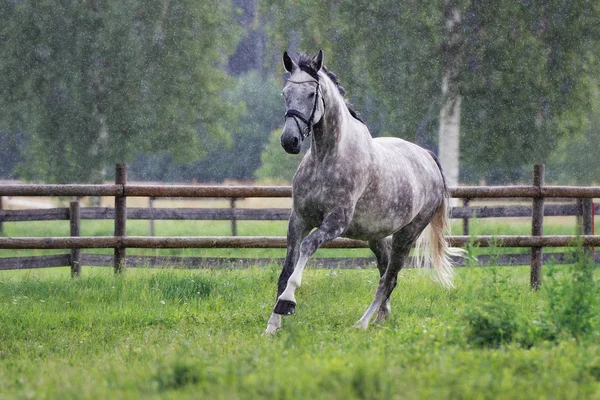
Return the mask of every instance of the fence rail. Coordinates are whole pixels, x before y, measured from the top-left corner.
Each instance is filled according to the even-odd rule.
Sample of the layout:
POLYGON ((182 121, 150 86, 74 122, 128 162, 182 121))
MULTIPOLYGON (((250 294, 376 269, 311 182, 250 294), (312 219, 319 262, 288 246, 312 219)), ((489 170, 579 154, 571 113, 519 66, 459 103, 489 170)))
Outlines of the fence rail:
MULTIPOLYGON (((235 220, 288 220, 290 209, 247 209, 235 207, 235 199, 254 197, 263 198, 291 198, 291 188, 286 186, 233 186, 133 185, 127 184, 127 165, 119 164, 116 169, 115 184, 103 185, 0 185, 0 234, 4 222, 56 220, 70 220, 71 237, 22 238, 0 237, 0 249, 71 249, 71 254, 53 256, 10 258, 0 259, 0 269, 9 269, 11 262, 19 268, 37 268, 68 263, 74 276, 79 275, 81 264, 105 262, 111 258, 115 272, 121 271, 127 258, 127 248, 286 248, 286 239, 282 237, 148 237, 126 236, 126 220, 230 220, 235 235, 235 220), (41 210, 2 210, 2 196, 68 196, 72 197, 103 196, 115 197, 115 208, 92 207, 81 209, 78 201, 71 202, 70 207, 41 210), (229 198, 231 208, 194 209, 190 208, 164 209, 152 207, 152 200, 160 197, 199 198, 229 198), (80 220, 109 219, 116 221, 114 236, 100 237, 80 237, 80 220), (149 197, 151 208, 127 208, 126 197, 149 197), (79 249, 114 248, 114 256, 100 256, 81 254, 79 249)), ((572 247, 578 238, 586 246, 600 246, 600 236, 593 235, 593 218, 600 210, 600 206, 594 206, 592 199, 600 196, 600 187, 544 186, 544 166, 535 165, 533 185, 509 186, 462 187, 450 188, 451 197, 464 198, 464 206, 454 208, 450 217, 464 219, 463 236, 450 236, 449 241, 452 246, 463 246, 469 243, 481 247, 493 246, 506 247, 532 247, 529 258, 532 266, 531 285, 539 288, 541 264, 548 257, 541 252, 544 247, 572 247), (532 236, 468 236, 468 219, 483 218, 532 217, 532 236), (581 216, 583 236, 543 236, 543 216, 581 216), (499 206, 468 206, 470 199, 531 198, 532 206, 519 205, 499 206), (577 204, 544 204, 545 198, 577 199, 577 204)), ((330 242, 324 248, 367 248, 366 242, 341 238, 330 242)), ((522 255, 502 255, 508 260, 526 260, 522 255)), ((133 256, 129 259, 139 264, 140 257, 133 256)), ((197 265, 202 263, 195 258, 191 263, 197 265)), ((145 263, 152 258, 145 257, 145 263)))
MULTIPOLYGON (((237 208, 128 208, 126 217, 130 220, 222 220, 229 221, 233 220, 242 221, 288 221, 290 214, 290 209, 283 208, 263 209, 237 208)), ((532 217, 532 206, 525 206, 509 205, 507 206, 481 206, 455 207, 451 210, 450 217, 454 219, 532 217)), ((34 210, 0 210, 0 221, 7 222, 43 221, 54 220, 70 220, 70 208, 61 208, 34 210)), ((84 220, 112 220, 115 216, 115 209, 108 207, 87 207, 80 210, 80 218, 84 220)), ((544 216, 576 216, 581 215, 581 206, 576 204, 554 204, 544 206, 544 216)), ((600 204, 594 204, 594 214, 600 214, 600 204)))
MULTIPOLYGON (((95 237, 32 237, 0 238, 0 248, 11 249, 85 249, 108 248, 166 249, 179 248, 197 248, 216 249, 229 248, 242 249, 255 248, 259 249, 276 248, 287 248, 287 241, 285 237, 267 236, 243 236, 234 237, 230 236, 190 237, 186 236, 174 237, 122 236, 97 236, 95 237)), ((467 236, 448 236, 448 242, 453 247, 460 247, 470 244, 477 247, 565 247, 576 246, 580 241, 583 246, 600 246, 600 236, 592 235, 573 236, 569 235, 537 236, 503 236, 480 235, 475 237, 467 236)), ((368 248, 368 243, 364 241, 344 238, 338 238, 324 244, 322 248, 338 249, 357 248, 368 248)))
MULTIPOLYGON (((269 198, 290 198, 292 193, 291 187, 287 186, 221 186, 165 185, 111 184, 90 185, 72 184, 59 185, 55 184, 41 184, 35 185, 23 184, 15 185, 0 185, 0 196, 45 196, 68 197, 103 196, 148 197, 183 197, 206 198, 244 198, 248 197, 269 198)), ((451 197, 458 198, 572 198, 600 198, 600 187, 562 186, 544 186, 540 188, 526 185, 512 185, 510 186, 471 186, 451 187, 449 190, 451 197)))

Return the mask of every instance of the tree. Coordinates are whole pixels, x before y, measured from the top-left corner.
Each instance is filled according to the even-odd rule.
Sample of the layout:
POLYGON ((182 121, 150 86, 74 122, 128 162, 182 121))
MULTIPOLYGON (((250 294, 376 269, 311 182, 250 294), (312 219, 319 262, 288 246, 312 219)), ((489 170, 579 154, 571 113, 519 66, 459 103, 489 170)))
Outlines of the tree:
POLYGON ((575 136, 563 137, 549 158, 546 168, 548 179, 565 184, 570 184, 598 185, 600 182, 600 162, 597 160, 600 153, 600 86, 597 82, 590 82, 590 86, 595 87, 595 93, 591 100, 593 105, 592 112, 586 122, 584 130, 582 134, 575 136))
POLYGON ((271 132, 270 138, 261 155, 261 164, 254 174, 256 178, 262 181, 269 181, 290 183, 308 147, 309 140, 305 141, 303 145, 303 149, 299 155, 290 155, 283 151, 280 142, 280 137, 283 127, 281 127, 271 132))
POLYGON ((600 5, 595 2, 534 0, 525 2, 499 1, 464 1, 436 2, 342 0, 335 2, 264 2, 265 12, 273 15, 272 36, 282 48, 298 43, 306 49, 325 48, 328 67, 335 71, 344 71, 341 77, 358 108, 365 114, 374 135, 391 134, 431 146, 438 138, 440 116, 449 115, 460 116, 461 180, 499 182, 513 181, 524 177, 533 162, 544 162, 562 137, 578 135, 582 131, 584 118, 590 109, 590 79, 598 74, 598 56, 600 5), (452 27, 460 29, 459 51, 453 59, 448 59, 448 40, 453 41, 445 29, 446 16, 461 15, 452 27), (450 81, 444 79, 450 64, 453 70, 450 81), (453 8, 457 12, 445 13, 445 8, 453 8), (442 91, 444 81, 448 83, 448 91, 442 91), (445 103, 453 106, 444 113, 445 103))
POLYGON ((471 168, 472 180, 482 177, 492 182, 513 181, 529 177, 531 163, 546 161, 560 140, 581 135, 586 117, 591 111, 590 99, 594 89, 589 80, 598 73, 598 44, 599 32, 596 22, 600 14, 600 8, 596 3, 531 1, 527 2, 489 2, 472 2, 466 12, 463 24, 466 37, 465 62, 462 73, 464 103, 462 125, 463 155, 463 161, 471 168))
POLYGON ((462 96, 460 92, 460 70, 464 63, 463 52, 463 35, 461 31, 461 5, 459 0, 445 0, 444 4, 443 31, 441 43, 442 83, 441 97, 442 105, 440 109, 439 124, 439 134, 438 153, 440 162, 443 167, 448 186, 455 186, 459 183, 460 123, 462 96))
POLYGON ((0 131, 0 178, 14 178, 15 176, 14 171, 17 164, 22 161, 21 151, 25 144, 24 135, 17 133, 9 133, 0 131))
POLYGON ((237 28, 230 23, 233 11, 228 1, 211 1, 127 0, 116 2, 89 1, 85 6, 74 0, 58 2, 46 1, 1 2, 0 8, 0 102, 3 112, 0 116, 0 128, 24 131, 29 139, 21 172, 23 177, 51 182, 102 181, 102 171, 117 161, 130 160, 137 151, 169 150, 178 161, 197 160, 204 155, 206 140, 215 137, 226 137, 224 126, 229 117, 236 118, 237 109, 222 98, 223 89, 232 84, 223 67, 237 40, 237 28))
POLYGON ((143 179, 169 181, 178 180, 191 181, 189 180, 219 182, 226 179, 247 180, 252 179, 254 171, 259 167, 262 150, 269 138, 269 133, 281 123, 282 115, 281 85, 270 75, 263 76, 257 71, 251 71, 234 78, 235 86, 224 92, 224 98, 232 103, 239 102, 239 117, 234 123, 228 122, 223 124, 230 134, 229 138, 213 137, 205 141, 206 156, 198 162, 185 164, 176 163, 168 152, 149 154, 139 154, 132 168, 134 179, 143 179), (143 171, 141 174, 134 171, 143 171))

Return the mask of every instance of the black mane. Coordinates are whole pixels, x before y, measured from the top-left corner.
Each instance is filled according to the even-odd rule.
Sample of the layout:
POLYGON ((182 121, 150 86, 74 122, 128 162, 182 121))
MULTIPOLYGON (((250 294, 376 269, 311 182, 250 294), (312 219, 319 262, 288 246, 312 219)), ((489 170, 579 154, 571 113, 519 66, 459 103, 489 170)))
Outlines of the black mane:
MULTIPOLYGON (((350 102, 345 98, 346 92, 344 88, 341 85, 338 78, 334 73, 330 71, 323 65, 322 70, 332 81, 336 86, 339 92, 344 99, 349 112, 354 118, 366 125, 366 123, 362 117, 354 108, 350 102)), ((300 69, 310 75, 318 81, 318 72, 312 58, 306 55, 301 53, 297 53, 296 58, 297 58, 296 62, 300 69)))

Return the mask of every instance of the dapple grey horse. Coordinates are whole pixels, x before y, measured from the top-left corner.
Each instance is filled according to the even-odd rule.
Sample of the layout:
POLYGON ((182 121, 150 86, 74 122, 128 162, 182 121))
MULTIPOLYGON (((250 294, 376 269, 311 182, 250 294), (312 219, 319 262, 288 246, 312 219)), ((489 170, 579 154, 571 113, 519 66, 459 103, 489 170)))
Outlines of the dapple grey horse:
POLYGON ((375 253, 380 274, 380 281, 373 301, 357 324, 358 328, 366 329, 376 312, 376 322, 384 321, 390 312, 390 296, 397 282, 397 275, 405 263, 414 244, 422 245, 424 264, 434 267, 437 280, 445 286, 452 286, 452 266, 448 256, 453 252, 447 245, 444 235, 448 223, 446 183, 439 163, 431 152, 399 138, 387 137, 373 139, 366 125, 346 101, 337 77, 323 66, 323 51, 319 52, 314 58, 299 54, 293 60, 286 51, 283 56, 284 68, 291 74, 282 92, 286 105, 285 125, 280 138, 282 147, 289 153, 296 154, 300 152, 302 141, 310 135, 311 146, 301 162, 293 179, 292 190, 293 204, 287 233, 287 254, 278 283, 277 300, 266 330, 267 334, 275 333, 281 326, 281 316, 293 314, 296 306, 295 292, 301 284, 302 274, 308 259, 324 243, 341 236, 368 241, 370 249, 375 253))

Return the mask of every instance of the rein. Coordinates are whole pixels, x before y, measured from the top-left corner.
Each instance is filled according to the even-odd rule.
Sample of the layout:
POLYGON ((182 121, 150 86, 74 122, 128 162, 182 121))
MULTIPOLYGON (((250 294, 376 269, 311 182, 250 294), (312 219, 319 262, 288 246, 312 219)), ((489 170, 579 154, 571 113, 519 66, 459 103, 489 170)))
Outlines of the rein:
MULTIPOLYGON (((285 119, 290 118, 294 118, 302 139, 303 140, 311 134, 312 124, 318 101, 320 90, 320 84, 318 80, 314 80, 296 81, 288 80, 288 83, 298 84, 309 83, 316 83, 315 100, 313 106, 312 111, 308 119, 305 114, 295 109, 288 109, 285 114, 285 119), (303 130, 301 129, 298 120, 299 119, 306 124, 306 128, 303 130)), ((325 104, 323 101, 323 107, 325 104)))

